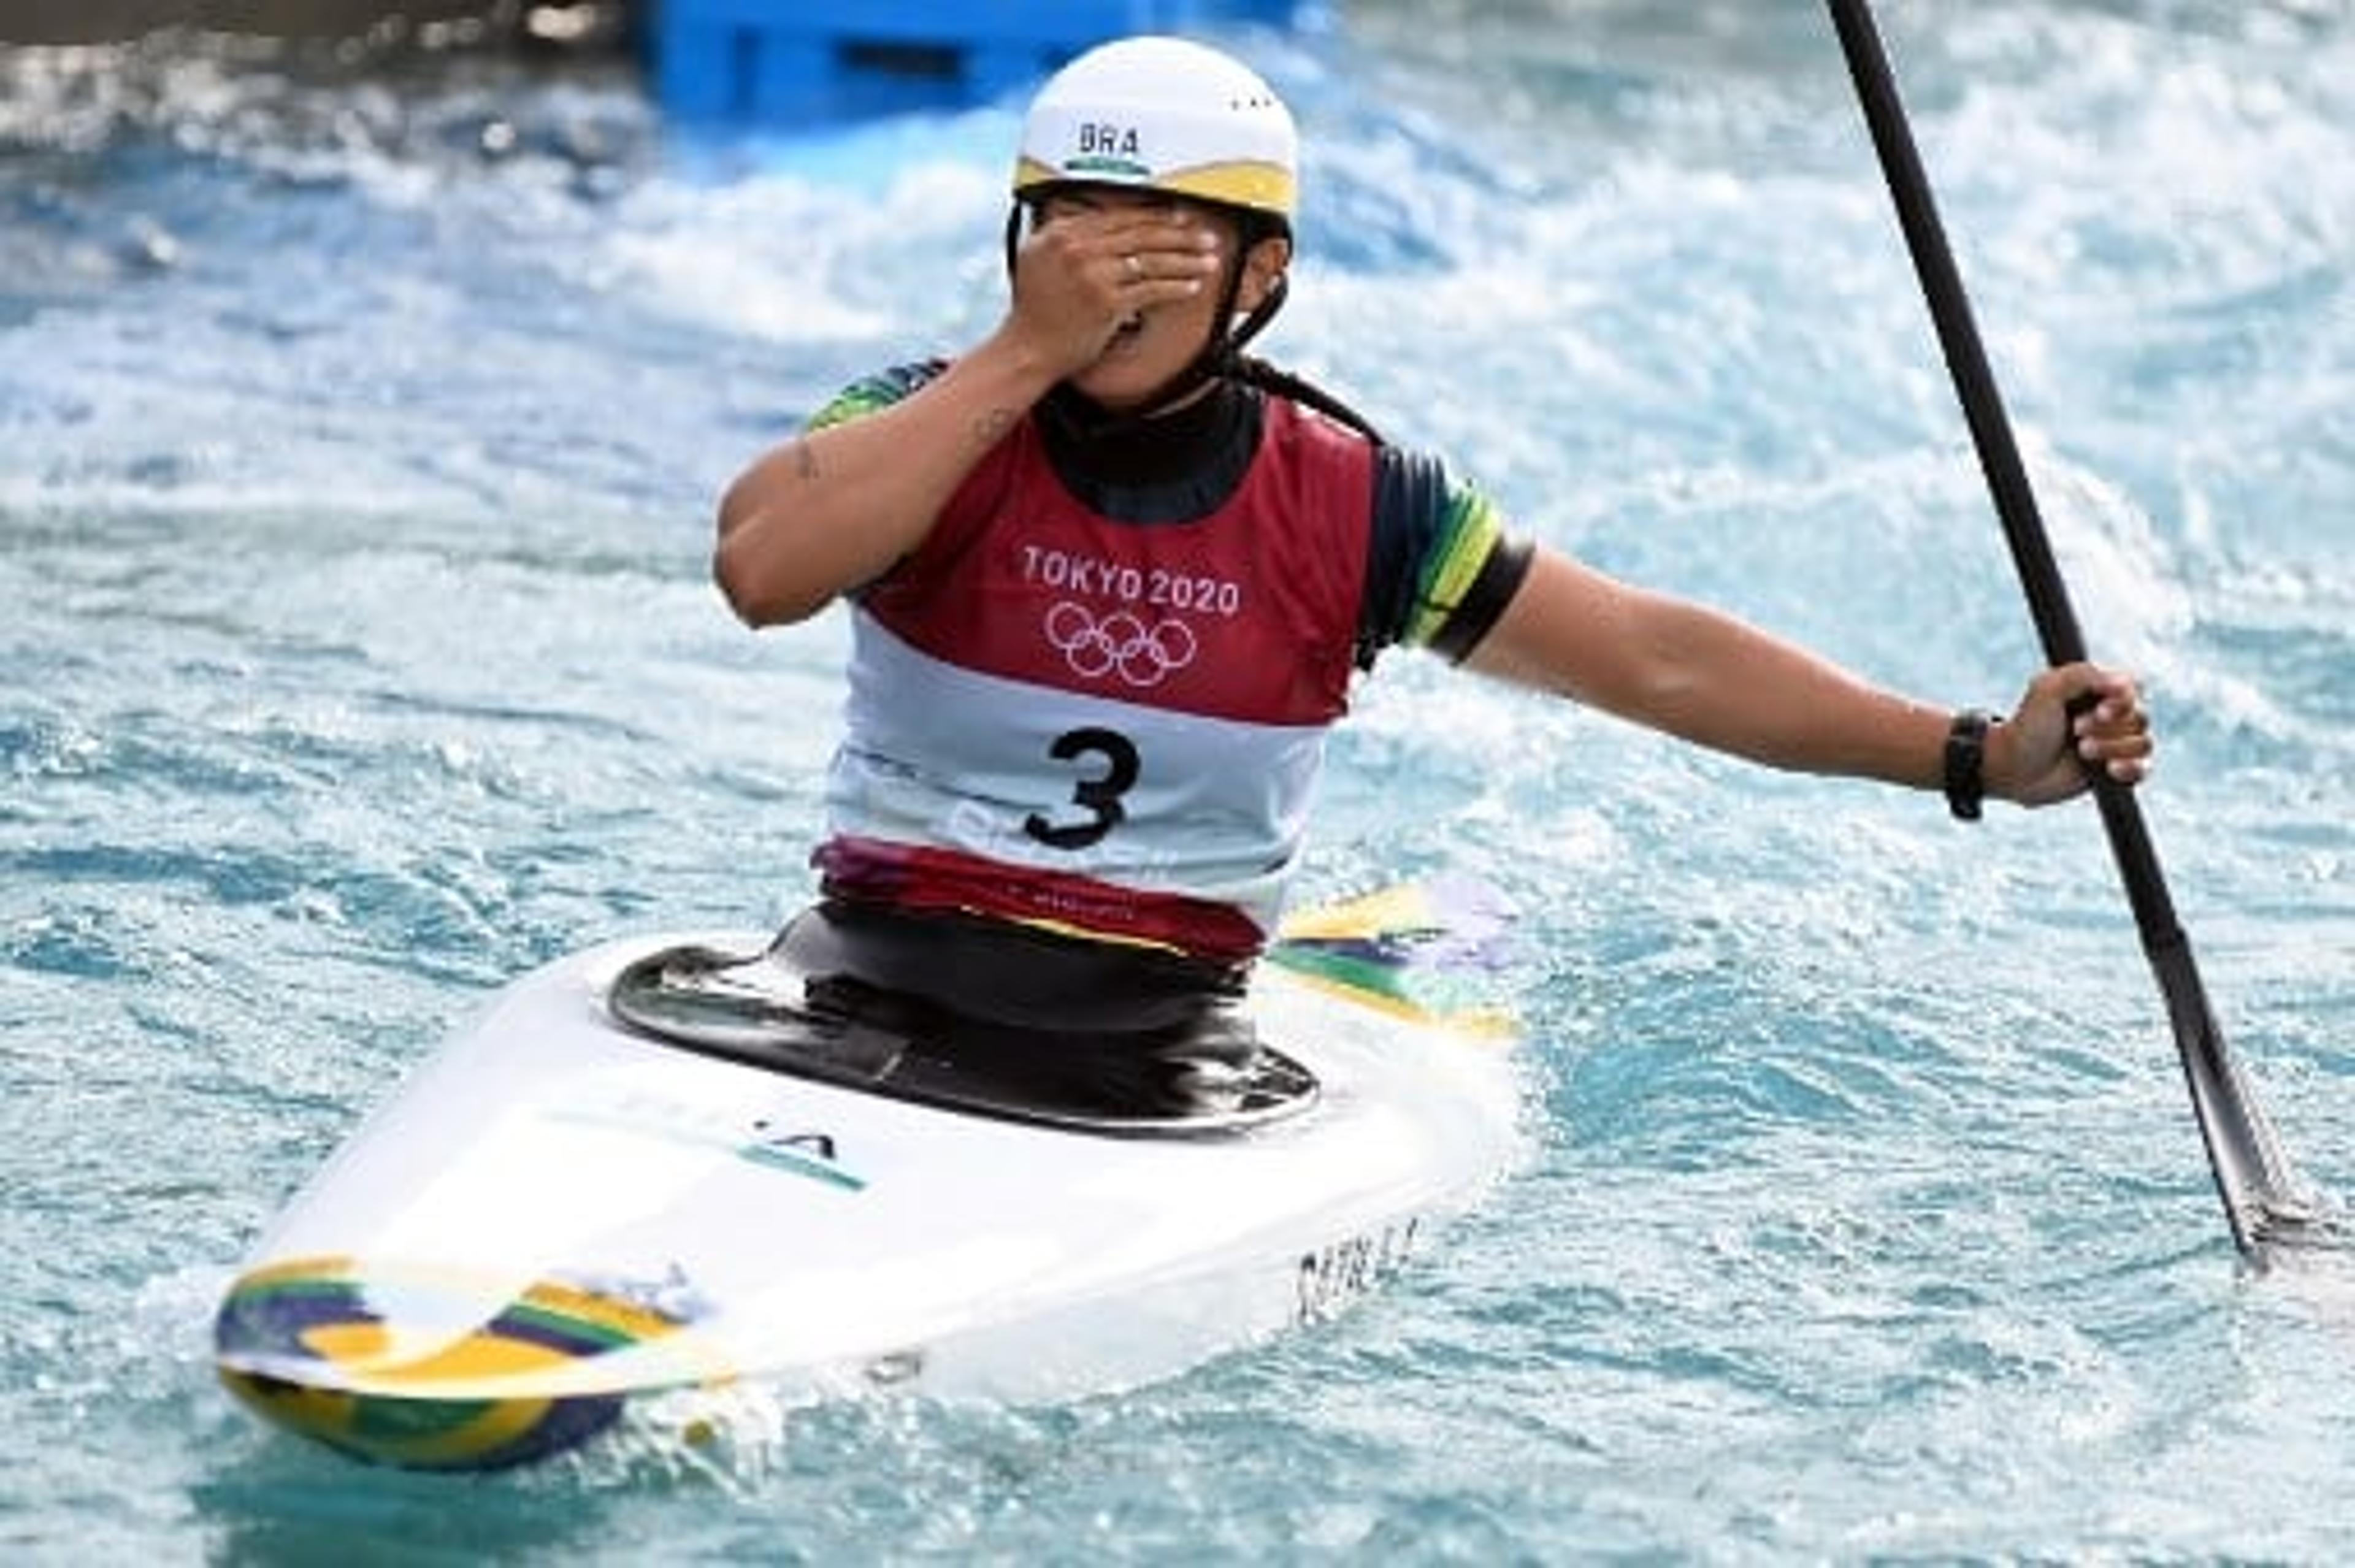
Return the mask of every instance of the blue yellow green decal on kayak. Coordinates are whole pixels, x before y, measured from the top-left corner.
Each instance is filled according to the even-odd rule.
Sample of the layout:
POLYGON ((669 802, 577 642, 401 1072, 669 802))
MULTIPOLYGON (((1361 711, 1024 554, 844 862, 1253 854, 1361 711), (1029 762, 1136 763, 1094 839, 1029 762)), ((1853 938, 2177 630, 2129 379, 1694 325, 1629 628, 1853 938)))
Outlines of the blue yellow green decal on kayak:
POLYGON ((1506 949, 1510 914, 1500 895, 1485 884, 1460 878, 1398 884, 1367 895, 1299 912, 1288 918, 1267 956, 1270 963, 1366 1005, 1408 1019, 1483 1035, 1509 1035, 1515 1027, 1510 1012, 1497 1000, 1498 975, 1510 965, 1506 949))
POLYGON ((533 1374, 646 1344, 686 1327, 659 1310, 547 1281, 533 1285, 471 1330, 404 1360, 356 1265, 348 1259, 321 1257, 276 1264, 247 1274, 231 1287, 215 1324, 220 1379, 234 1395, 266 1420, 366 1461, 424 1469, 491 1469, 526 1463, 582 1444, 616 1420, 624 1401, 618 1393, 518 1397, 445 1397, 434 1389, 533 1374), (319 1371, 315 1382, 301 1376, 306 1366, 319 1371))

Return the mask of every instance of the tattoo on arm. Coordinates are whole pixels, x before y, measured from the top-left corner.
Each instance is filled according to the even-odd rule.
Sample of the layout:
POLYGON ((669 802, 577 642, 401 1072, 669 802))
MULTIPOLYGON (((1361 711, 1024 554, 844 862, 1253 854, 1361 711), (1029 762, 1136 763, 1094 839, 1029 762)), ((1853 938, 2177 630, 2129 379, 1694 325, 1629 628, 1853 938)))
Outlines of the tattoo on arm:
POLYGON ((816 481, 821 475, 821 468, 815 447, 805 433, 795 438, 793 450, 794 473, 805 483, 816 481))
POLYGON ((976 445, 985 450, 994 446, 1015 426, 1019 416, 1017 411, 1000 405, 987 411, 974 421, 972 433, 976 445))

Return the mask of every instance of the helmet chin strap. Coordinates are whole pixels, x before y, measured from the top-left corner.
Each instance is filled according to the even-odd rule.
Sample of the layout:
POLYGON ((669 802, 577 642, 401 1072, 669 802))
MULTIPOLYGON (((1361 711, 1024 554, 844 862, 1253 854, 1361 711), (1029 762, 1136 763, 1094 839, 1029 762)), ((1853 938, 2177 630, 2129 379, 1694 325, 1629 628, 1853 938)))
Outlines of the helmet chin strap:
MULTIPOLYGON (((1082 438, 1097 438, 1131 432, 1191 398, 1205 386, 1234 373, 1243 348, 1270 324, 1287 298, 1287 279, 1280 272, 1272 280, 1265 294, 1239 324, 1227 327, 1235 318, 1244 269, 1240 254, 1226 272, 1210 335, 1194 359, 1130 409, 1114 411, 1091 399, 1066 381, 1057 385, 1039 407, 1082 438)), ((1025 208, 1018 201, 1007 217, 1005 243, 1008 277, 1013 276, 1025 208)))

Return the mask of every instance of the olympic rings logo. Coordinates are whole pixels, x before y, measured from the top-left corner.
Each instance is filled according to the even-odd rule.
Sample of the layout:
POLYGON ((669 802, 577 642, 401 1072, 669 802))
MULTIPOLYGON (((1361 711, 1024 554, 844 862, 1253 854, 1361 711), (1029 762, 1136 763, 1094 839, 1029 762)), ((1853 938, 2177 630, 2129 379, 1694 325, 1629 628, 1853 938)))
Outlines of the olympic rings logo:
POLYGON ((1046 615, 1042 628, 1049 645, 1063 656, 1074 674, 1094 681, 1114 674, 1132 688, 1150 688, 1191 663, 1198 653, 1197 635, 1184 622, 1166 618, 1148 625, 1141 616, 1122 610, 1099 618, 1082 605, 1068 600, 1058 603, 1046 615))

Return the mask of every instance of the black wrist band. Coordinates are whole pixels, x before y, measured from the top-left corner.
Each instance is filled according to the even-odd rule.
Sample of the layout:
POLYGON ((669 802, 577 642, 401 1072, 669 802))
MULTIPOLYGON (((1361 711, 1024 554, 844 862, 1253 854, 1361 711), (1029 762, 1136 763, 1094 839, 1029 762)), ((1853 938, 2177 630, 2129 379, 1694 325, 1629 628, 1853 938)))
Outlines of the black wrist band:
POLYGON ((1975 821, 1981 817, 1985 789, 1984 766, 1986 740, 1991 720, 1987 713, 1976 709, 1959 711, 1951 722, 1944 751, 1944 791, 1952 815, 1959 820, 1975 821))

